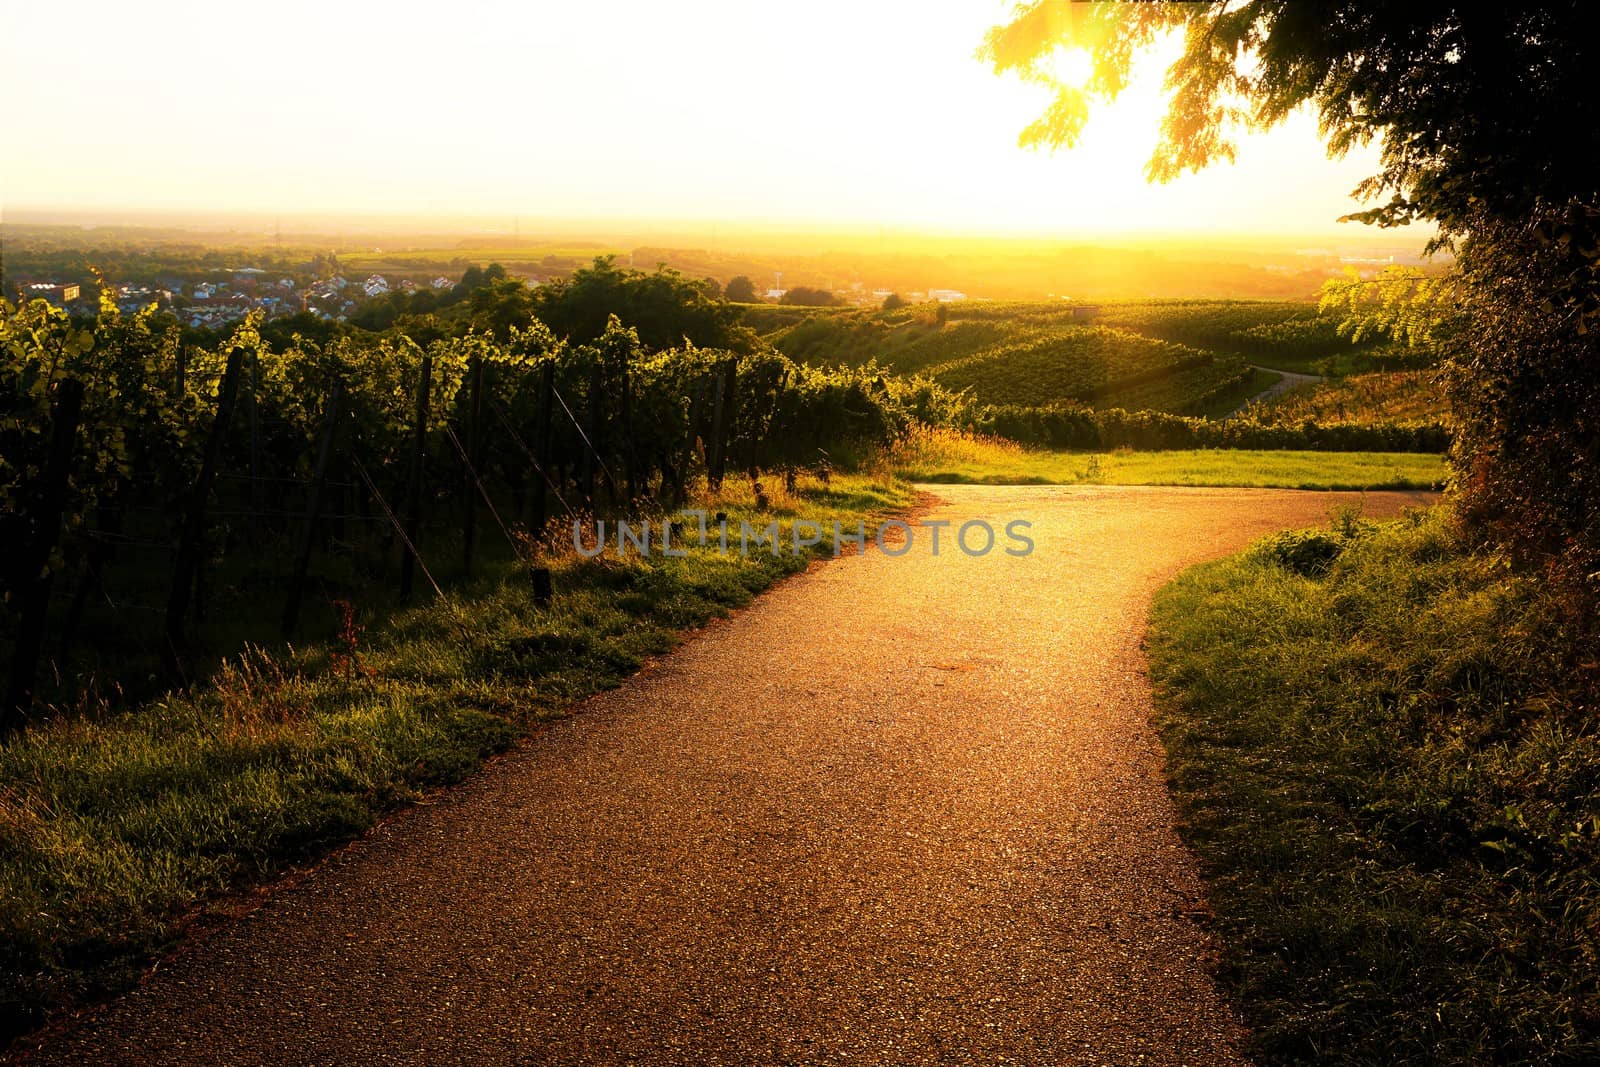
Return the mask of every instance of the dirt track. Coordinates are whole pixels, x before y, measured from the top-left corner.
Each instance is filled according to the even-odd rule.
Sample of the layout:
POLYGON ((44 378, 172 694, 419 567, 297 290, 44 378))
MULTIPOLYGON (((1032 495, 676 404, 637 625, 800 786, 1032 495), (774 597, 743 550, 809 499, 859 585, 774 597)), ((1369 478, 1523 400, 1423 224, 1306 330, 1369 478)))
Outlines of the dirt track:
MULTIPOLYGON (((1201 886, 1174 830, 1138 647, 1150 592, 1183 565, 1232 550, 1265 531, 1320 522, 1339 494, 1235 490, 941 487, 931 519, 1032 519, 1037 551, 1030 557, 927 555, 926 530, 903 559, 871 551, 795 578, 441 799, 395 818, 251 915, 163 964, 142 987, 42 1052, 43 1062, 88 1063, 1187 1063, 1236 1063, 1242 1035, 1208 976, 1209 944, 1194 922, 1201 886)), ((1367 515, 1389 513, 1420 495, 1369 494, 1367 515)))

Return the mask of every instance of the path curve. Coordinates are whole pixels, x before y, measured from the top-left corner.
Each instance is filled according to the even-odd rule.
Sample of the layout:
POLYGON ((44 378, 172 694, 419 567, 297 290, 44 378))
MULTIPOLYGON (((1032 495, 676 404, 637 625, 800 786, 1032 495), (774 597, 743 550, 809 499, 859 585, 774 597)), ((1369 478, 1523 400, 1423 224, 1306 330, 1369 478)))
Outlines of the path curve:
MULTIPOLYGON (((1353 494, 1156 488, 943 486, 929 519, 1031 520, 1038 551, 1026 558, 928 555, 925 529, 902 559, 871 550, 792 579, 457 788, 387 822, 252 913, 162 963, 139 988, 37 1053, 44 1063, 318 1064, 835 1063, 1237 1063, 1243 1035, 1210 979, 1200 880, 1176 833, 1148 703, 1140 644, 1149 594, 1176 570, 1282 527, 1315 524, 1353 494)), ((1421 494, 1369 494, 1367 514, 1390 514, 1421 494)))
POLYGON ((1294 389, 1323 382, 1326 378, 1320 375, 1289 371, 1265 366, 1252 364, 1251 368, 1279 375, 1280 380, 1246 400, 1231 412, 1228 417, 1240 415, 1256 404, 1281 395, 1294 389))

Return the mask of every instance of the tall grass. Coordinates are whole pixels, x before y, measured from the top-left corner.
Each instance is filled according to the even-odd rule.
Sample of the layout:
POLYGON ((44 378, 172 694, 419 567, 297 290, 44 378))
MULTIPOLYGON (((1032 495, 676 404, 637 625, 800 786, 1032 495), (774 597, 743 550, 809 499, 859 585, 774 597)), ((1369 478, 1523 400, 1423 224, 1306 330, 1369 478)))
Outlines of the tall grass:
POLYGON ((1257 1052, 1266 1063, 1600 1063, 1600 720, 1574 679, 1594 679, 1593 651, 1578 648, 1536 582, 1461 544, 1448 510, 1436 509, 1378 526, 1346 516, 1330 530, 1272 538, 1240 556, 1191 570, 1157 595, 1151 623, 1150 652, 1160 723, 1186 834, 1208 872, 1224 953, 1223 979, 1256 1033, 1257 1052))

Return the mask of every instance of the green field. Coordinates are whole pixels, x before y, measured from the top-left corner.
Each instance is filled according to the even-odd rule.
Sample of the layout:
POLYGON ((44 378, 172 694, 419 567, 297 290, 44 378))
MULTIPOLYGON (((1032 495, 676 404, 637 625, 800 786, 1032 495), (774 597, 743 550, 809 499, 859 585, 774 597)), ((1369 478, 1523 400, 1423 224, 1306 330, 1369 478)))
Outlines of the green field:
MULTIPOLYGON (((1338 335, 1335 322, 1308 303, 1256 301, 1163 301, 1110 302, 1082 319, 1064 302, 963 302, 880 311, 831 309, 774 314, 750 307, 745 322, 793 359, 814 364, 859 366, 870 362, 902 374, 921 374, 980 403, 1025 407, 1064 403, 1223 418, 1274 383, 1271 368, 1342 377, 1359 370, 1393 370, 1427 363, 1426 353, 1400 352, 1370 343, 1355 345, 1338 335)), ((1432 391, 1407 407, 1408 418, 1437 419, 1444 403, 1432 391)))
POLYGON ((1234 450, 1067 452, 1024 448, 1009 441, 941 431, 916 432, 892 448, 888 462, 895 475, 916 482, 956 484, 1082 484, 1265 487, 1327 490, 1400 489, 1441 489, 1447 476, 1444 456, 1418 453, 1332 452, 1234 450))

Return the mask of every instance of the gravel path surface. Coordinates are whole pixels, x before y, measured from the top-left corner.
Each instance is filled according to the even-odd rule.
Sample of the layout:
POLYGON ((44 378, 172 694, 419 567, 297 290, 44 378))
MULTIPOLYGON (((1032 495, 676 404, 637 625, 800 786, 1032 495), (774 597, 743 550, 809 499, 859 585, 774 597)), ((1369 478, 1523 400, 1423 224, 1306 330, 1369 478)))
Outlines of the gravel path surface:
MULTIPOLYGON (((1355 495, 1281 491, 947 486, 927 519, 1032 520, 1035 554, 972 559, 948 549, 931 558, 924 529, 902 559, 870 550, 791 580, 456 789, 389 821, 257 910, 164 962, 141 987, 39 1052, 45 1063, 299 1064, 832 1063, 1237 1063, 1243 1035, 1208 976, 1209 943, 1195 923, 1202 887, 1174 829, 1139 647, 1149 593, 1183 565, 1235 549, 1262 532, 1323 521, 1331 504, 1355 495)), ((1389 514, 1421 494, 1372 494, 1366 513, 1389 514)))

